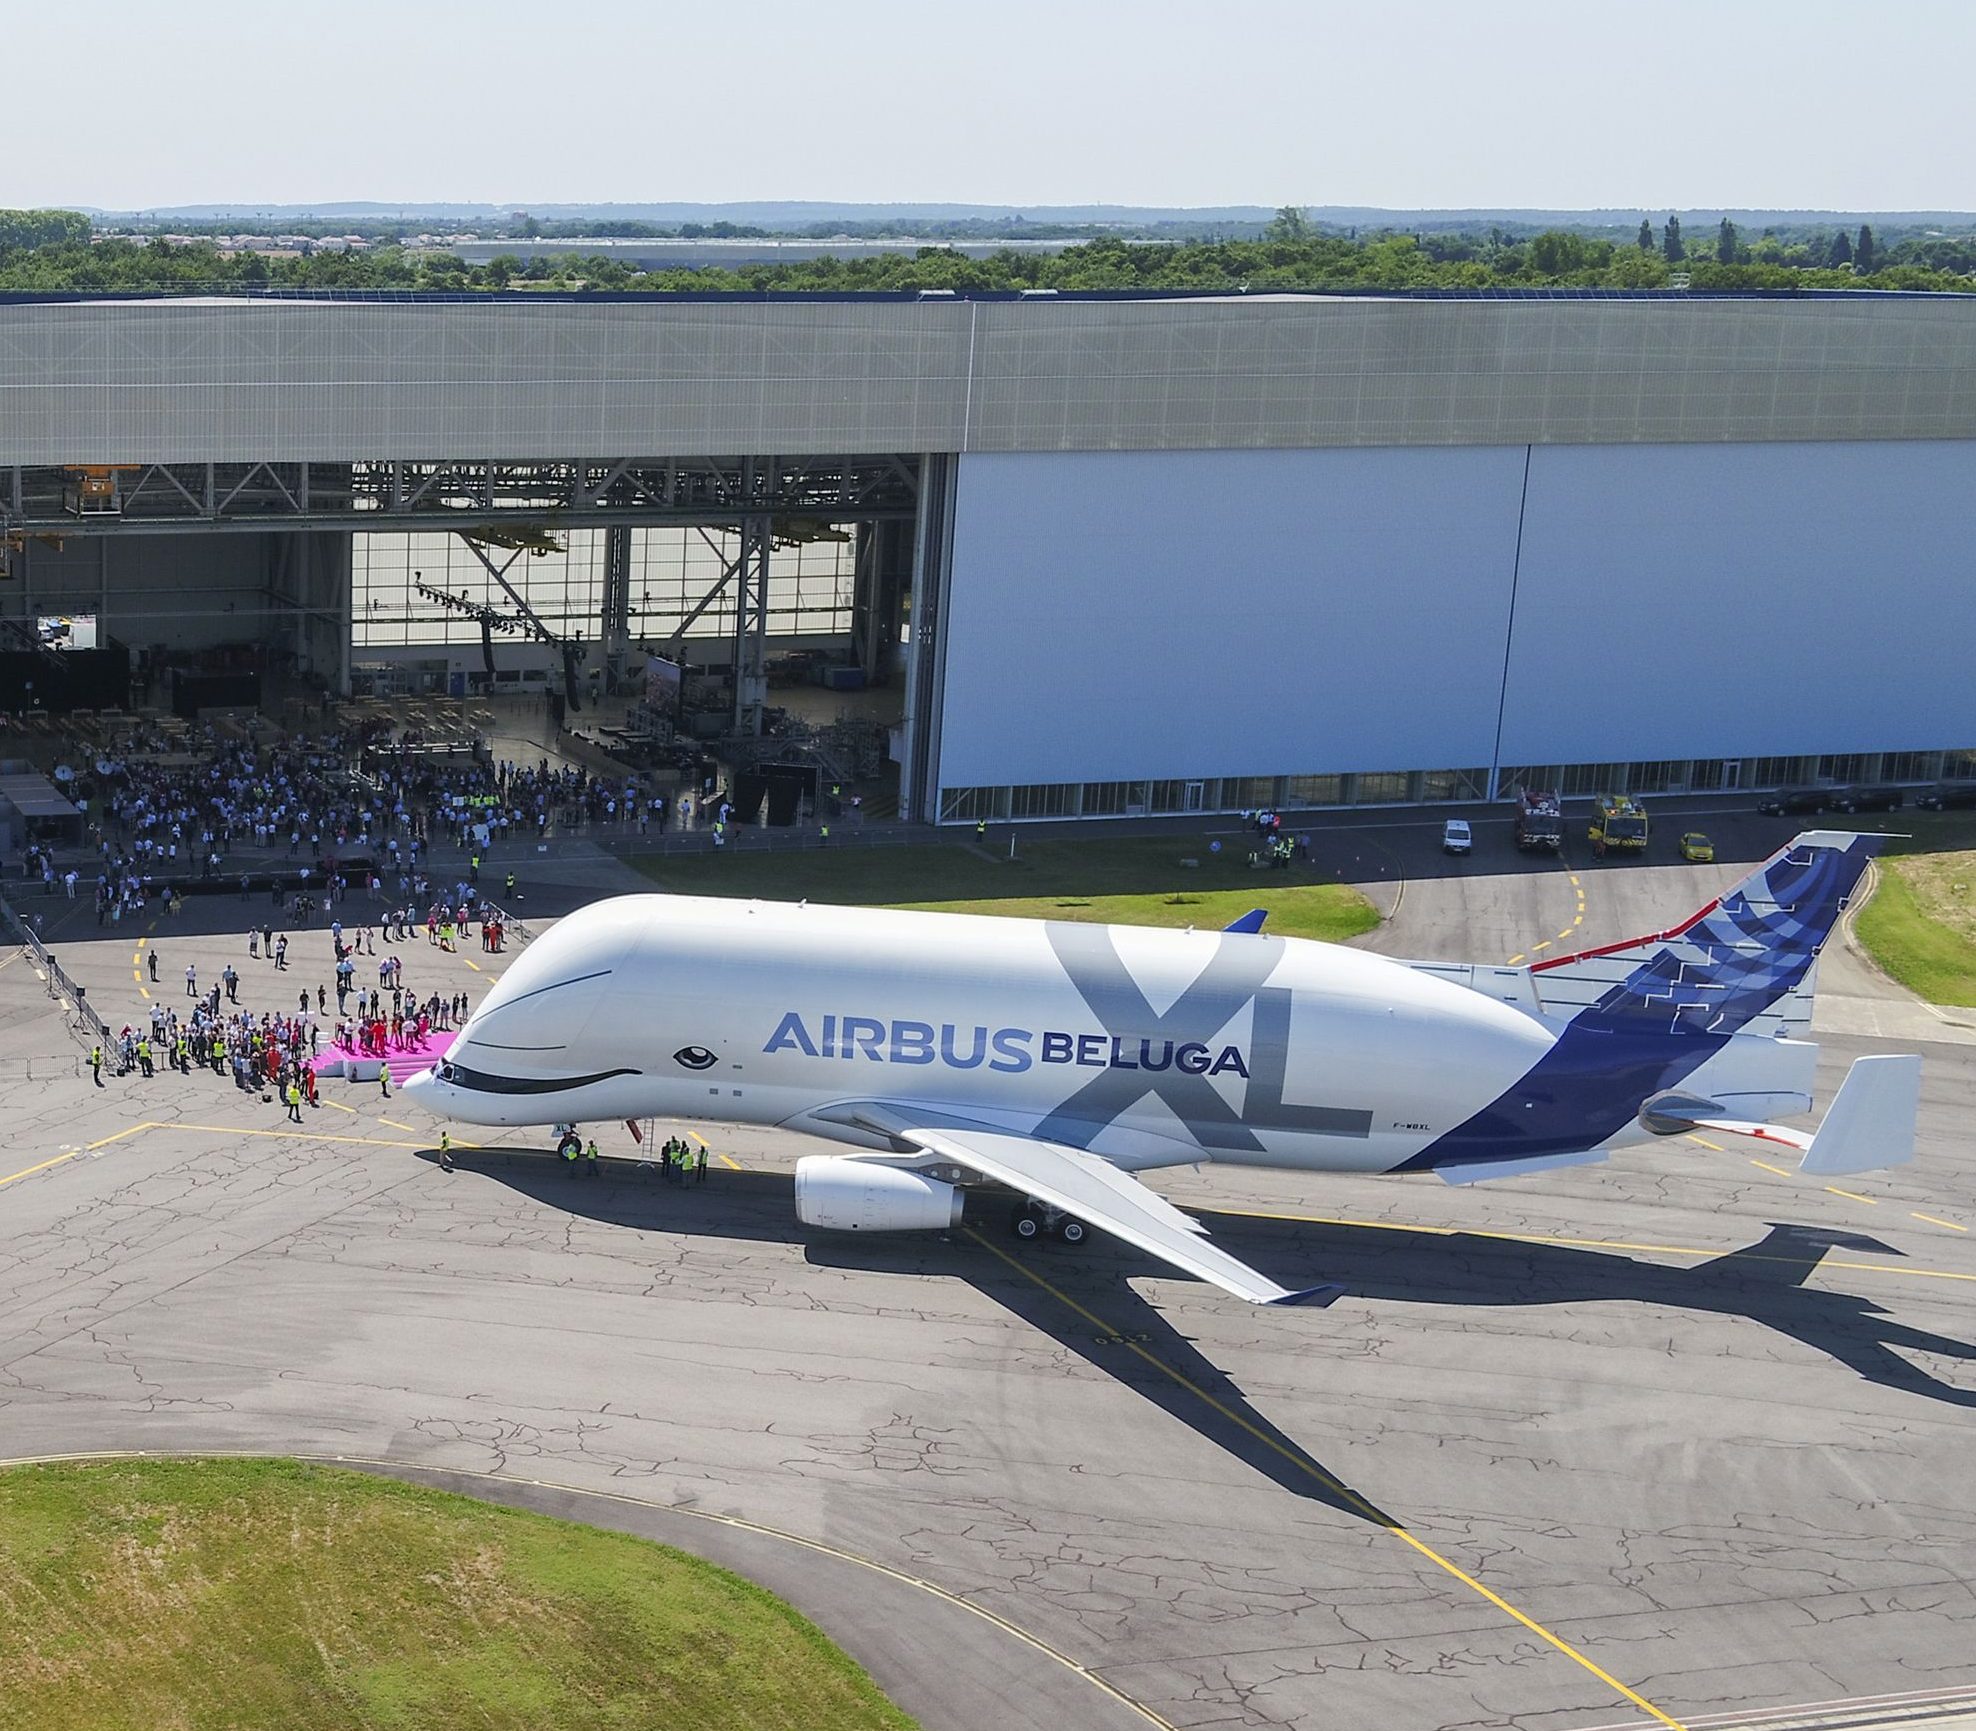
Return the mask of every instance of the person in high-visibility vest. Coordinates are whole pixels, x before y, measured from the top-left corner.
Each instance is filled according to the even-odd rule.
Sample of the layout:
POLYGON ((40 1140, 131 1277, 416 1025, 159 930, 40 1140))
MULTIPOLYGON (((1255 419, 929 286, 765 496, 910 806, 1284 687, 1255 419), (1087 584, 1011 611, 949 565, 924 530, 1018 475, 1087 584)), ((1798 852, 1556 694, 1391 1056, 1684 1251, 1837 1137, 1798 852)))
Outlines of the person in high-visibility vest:
POLYGON ((599 1149, 593 1137, 587 1142, 585 1150, 585 1164, 587 1177, 596 1178, 599 1173, 599 1149))
POLYGON ((95 1085, 100 1088, 104 1086, 102 1079, 102 1070, 104 1061, 102 1048, 100 1042, 93 1045, 90 1056, 90 1060, 95 1085))
POLYGON ((449 1130, 442 1129, 439 1144, 440 1163, 443 1170, 450 1171, 454 1169, 452 1157, 452 1147, 449 1130))

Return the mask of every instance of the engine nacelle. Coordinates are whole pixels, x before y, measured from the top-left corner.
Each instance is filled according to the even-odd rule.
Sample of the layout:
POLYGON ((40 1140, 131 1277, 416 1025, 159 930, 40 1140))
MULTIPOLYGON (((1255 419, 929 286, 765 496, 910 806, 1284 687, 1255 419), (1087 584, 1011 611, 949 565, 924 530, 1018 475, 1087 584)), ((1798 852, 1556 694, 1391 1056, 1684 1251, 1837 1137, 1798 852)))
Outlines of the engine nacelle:
POLYGON ((965 1198, 961 1188, 904 1168, 861 1159, 835 1156, 809 1156, 798 1159, 795 1177, 795 1201, 798 1218, 806 1226, 843 1231, 941 1230, 960 1224, 965 1198))

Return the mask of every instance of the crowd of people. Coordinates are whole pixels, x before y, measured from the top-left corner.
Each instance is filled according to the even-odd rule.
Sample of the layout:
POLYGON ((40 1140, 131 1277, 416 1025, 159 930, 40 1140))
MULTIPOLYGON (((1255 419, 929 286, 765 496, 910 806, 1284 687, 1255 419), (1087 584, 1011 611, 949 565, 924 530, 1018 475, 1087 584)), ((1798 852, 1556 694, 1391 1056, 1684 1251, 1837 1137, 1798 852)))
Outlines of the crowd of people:
POLYGON ((463 851, 501 841, 582 833, 601 828, 633 830, 642 835, 726 820, 732 808, 710 789, 697 797, 690 789, 674 790, 638 773, 598 773, 577 765, 553 765, 545 755, 531 765, 514 760, 434 752, 414 734, 399 740, 372 740, 361 752, 357 777, 382 796, 373 832, 391 840, 394 829, 407 830, 427 844, 446 839, 463 851))
POLYGON ((380 991, 372 990, 366 999, 361 992, 355 1013, 340 1013, 335 1028, 334 1043, 347 1051, 383 1056, 395 1051, 423 1052, 433 1032, 449 1032, 466 1020, 468 996, 464 991, 446 996, 435 993, 420 1001, 394 985, 387 1005, 380 991))
MULTIPOLYGON (((646 833, 725 819, 719 801, 671 791, 642 775, 494 758, 484 750, 440 745, 376 720, 350 729, 283 735, 262 723, 229 733, 202 724, 165 751, 129 746, 68 767, 67 792, 88 812, 95 871, 66 871, 48 846, 30 846, 23 864, 52 893, 95 878, 103 919, 122 918, 145 901, 149 882, 186 876, 221 877, 241 868, 243 855, 318 863, 326 877, 337 859, 366 858, 365 874, 416 874, 435 845, 450 844, 470 853, 498 842, 613 827, 646 833)), ((352 886, 322 884, 323 907, 352 886)))
MULTIPOLYGON (((278 1092, 298 1121, 300 1100, 317 1104, 317 1080, 310 1061, 319 1049, 320 1029, 315 1017, 305 1011, 291 1015, 232 1008, 217 984, 182 1017, 176 1007, 154 1002, 146 1024, 124 1023, 113 1043, 118 1075, 138 1074, 151 1079, 162 1066, 189 1076, 197 1069, 228 1080, 241 1092, 278 1092)), ((105 1057, 100 1045, 92 1049, 91 1065, 100 1086, 105 1057)))
MULTIPOLYGON (((735 808, 714 784, 677 787, 666 777, 494 757, 484 746, 429 740, 380 719, 286 735, 264 721, 195 724, 165 740, 132 727, 87 760, 57 766, 65 790, 85 813, 87 836, 81 854, 34 840, 23 850, 22 871, 48 895, 92 899, 98 929, 181 910, 186 893, 237 887, 243 900, 264 892, 295 927, 343 917, 359 905, 397 938, 424 922, 431 942, 448 948, 460 941, 465 922, 413 911, 471 902, 481 882, 483 854, 496 845, 608 830, 642 836, 674 829, 704 830, 717 848, 728 841, 735 808), (433 849, 460 850, 459 883, 440 888, 433 849)), ((499 918, 491 925, 475 920, 483 948, 498 952, 507 934, 499 918)), ((510 870, 505 904, 521 895, 510 870)))
MULTIPOLYGON (((717 792, 670 792, 635 774, 603 775, 538 759, 534 766, 393 734, 388 724, 284 737, 262 723, 225 731, 203 724, 159 751, 136 738, 60 775, 89 824, 84 860, 34 840, 22 851, 23 874, 53 896, 93 897, 98 927, 180 908, 185 891, 238 886, 243 901, 262 885, 275 912, 246 931, 247 959, 290 982, 291 931, 326 919, 335 963, 329 983, 293 986, 294 1008, 243 1007, 241 972, 231 961, 203 985, 196 962, 185 965, 185 998, 151 1003, 146 1013, 95 1044, 89 1057, 98 1087, 108 1067, 120 1076, 206 1073, 281 1105, 292 1123, 321 1102, 316 1068, 330 1050, 384 1061, 379 1086, 388 1097, 392 1057, 428 1051, 435 1037, 462 1028, 472 1012, 468 992, 417 991, 407 983, 405 950, 423 929, 428 946, 451 951, 477 931, 483 953, 503 951, 508 917, 480 891, 481 852, 499 842, 609 827, 646 833, 706 824, 719 844, 733 809, 717 792), (464 871, 439 882, 430 850, 450 843, 464 855, 464 871), (358 958, 377 958, 377 985, 357 985, 358 958)), ((661 1155, 667 1178, 705 1177, 706 1153, 674 1140, 661 1155)), ((149 948, 148 980, 160 984, 160 954, 149 948)), ((521 898, 513 871, 506 872, 504 901, 521 898)))
POLYGON ((1283 829, 1281 813, 1269 808, 1242 813, 1243 819, 1255 832, 1259 845, 1250 851, 1247 862, 1252 869, 1262 866, 1285 868, 1299 861, 1307 863, 1311 857, 1310 837, 1307 833, 1290 834, 1283 829))
MULTIPOLYGON (((472 1005, 467 991, 419 993, 406 983, 403 953, 388 953, 379 959, 377 986, 358 987, 354 979, 358 954, 376 954, 374 934, 368 926, 346 931, 339 920, 330 930, 334 958, 333 985, 298 986, 293 1010, 257 1010, 240 1006, 241 972, 229 961, 216 980, 202 987, 196 961, 185 966, 185 998, 189 1005, 153 1001, 145 1020, 122 1025, 106 1053, 99 1043, 90 1059, 99 1086, 108 1062, 119 1076, 155 1077, 162 1068, 190 1076, 197 1069, 231 1081, 238 1090, 279 1099, 292 1121, 300 1121, 302 1105, 319 1105, 315 1060, 321 1057, 326 1024, 332 1045, 346 1054, 381 1057, 425 1052, 434 1033, 452 1033, 469 1019, 472 1005), (330 1019, 329 998, 335 996, 334 1021, 330 1019)), ((246 933, 248 960, 267 963, 273 975, 288 974, 290 936, 263 923, 246 933)), ((433 904, 421 922, 436 932, 444 919, 467 923, 486 906, 467 897, 456 906, 433 904)), ((420 923, 409 910, 395 910, 392 930, 408 937, 420 923)), ((144 962, 151 982, 160 982, 160 956, 152 946, 144 962)), ((379 1085, 389 1093, 388 1067, 379 1085)))

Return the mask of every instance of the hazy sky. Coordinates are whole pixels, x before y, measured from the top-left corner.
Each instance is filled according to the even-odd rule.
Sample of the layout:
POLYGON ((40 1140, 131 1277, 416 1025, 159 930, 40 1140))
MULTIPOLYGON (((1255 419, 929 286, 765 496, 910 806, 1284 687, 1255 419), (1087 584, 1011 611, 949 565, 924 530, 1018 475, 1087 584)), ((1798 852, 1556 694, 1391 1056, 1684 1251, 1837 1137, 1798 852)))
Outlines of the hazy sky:
POLYGON ((278 0, 97 0, 82 9, 9 1, 0 204, 134 208, 191 202, 292 203, 338 199, 533 202, 777 199, 1183 204, 1299 202, 1404 207, 1976 208, 1976 143, 1968 127, 1976 0, 980 0, 578 0, 278 0))

